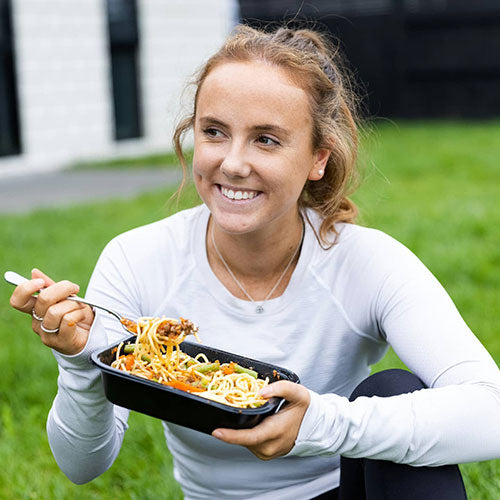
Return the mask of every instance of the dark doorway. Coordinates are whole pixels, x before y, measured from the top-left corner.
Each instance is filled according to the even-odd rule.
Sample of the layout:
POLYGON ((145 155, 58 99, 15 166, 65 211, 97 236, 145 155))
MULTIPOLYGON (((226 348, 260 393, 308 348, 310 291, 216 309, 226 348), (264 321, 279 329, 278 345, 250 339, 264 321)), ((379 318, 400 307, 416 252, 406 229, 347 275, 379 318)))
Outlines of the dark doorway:
POLYGON ((139 44, 139 34, 137 16, 137 6, 135 0, 106 0, 108 17, 109 35, 109 43, 111 59, 111 70, 114 112, 115 136, 116 140, 134 138, 142 136, 142 123, 140 97, 138 54, 139 44))
POLYGON ((15 59, 13 37, 10 0, 0 0, 0 156, 19 154, 21 150, 19 123, 17 88, 15 66, 15 59))

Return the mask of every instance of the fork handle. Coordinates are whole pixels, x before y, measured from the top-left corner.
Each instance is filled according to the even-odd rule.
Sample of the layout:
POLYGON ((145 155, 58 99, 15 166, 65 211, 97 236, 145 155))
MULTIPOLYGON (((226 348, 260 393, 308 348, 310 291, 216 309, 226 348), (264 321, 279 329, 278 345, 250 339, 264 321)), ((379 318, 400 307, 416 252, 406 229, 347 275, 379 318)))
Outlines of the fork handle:
MULTIPOLYGON (((101 309, 116 317, 120 321, 124 318, 117 313, 101 305, 98 305, 78 296, 73 295, 68 297, 65 299, 89 305, 92 307, 101 309)), ((4 279, 9 283, 13 285, 17 286, 29 280, 17 273, 12 271, 8 271, 4 273, 4 279)))
POLYGON ((86 299, 82 298, 81 297, 72 295, 65 298, 68 300, 86 304, 92 307, 100 309, 105 311, 114 316, 120 321, 124 318, 123 317, 114 311, 111 310, 101 305, 98 305, 91 302, 86 299))

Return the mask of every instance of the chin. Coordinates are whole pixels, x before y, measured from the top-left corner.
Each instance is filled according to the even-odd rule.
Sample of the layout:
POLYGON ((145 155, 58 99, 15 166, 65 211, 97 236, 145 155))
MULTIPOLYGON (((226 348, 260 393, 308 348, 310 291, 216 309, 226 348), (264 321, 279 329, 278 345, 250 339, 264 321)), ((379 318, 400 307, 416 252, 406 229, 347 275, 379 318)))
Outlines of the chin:
POLYGON ((252 217, 246 217, 239 214, 231 214, 223 213, 218 210, 211 211, 212 215, 214 221, 219 228, 225 232, 231 234, 243 234, 251 232, 259 228, 259 223, 252 217))
POLYGON ((244 234, 251 232, 257 228, 252 225, 247 223, 235 221, 231 221, 223 220, 221 221, 214 217, 214 219, 218 227, 226 233, 235 235, 244 234))

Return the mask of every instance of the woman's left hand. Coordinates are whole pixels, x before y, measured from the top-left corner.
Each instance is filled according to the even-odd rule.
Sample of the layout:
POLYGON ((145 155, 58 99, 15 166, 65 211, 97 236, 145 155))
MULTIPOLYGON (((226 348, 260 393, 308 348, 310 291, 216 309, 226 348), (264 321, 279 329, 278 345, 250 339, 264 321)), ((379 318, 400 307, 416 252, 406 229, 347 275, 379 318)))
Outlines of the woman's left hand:
POLYGON ((230 429, 215 429, 212 434, 215 438, 228 443, 241 445, 246 447, 259 458, 263 460, 268 460, 285 455, 293 448, 305 413, 310 403, 310 396, 308 391, 304 386, 287 381, 279 381, 271 384, 261 391, 262 396, 266 398, 275 397, 283 397, 288 403, 277 413, 264 419, 262 423, 251 429, 234 430, 230 429))

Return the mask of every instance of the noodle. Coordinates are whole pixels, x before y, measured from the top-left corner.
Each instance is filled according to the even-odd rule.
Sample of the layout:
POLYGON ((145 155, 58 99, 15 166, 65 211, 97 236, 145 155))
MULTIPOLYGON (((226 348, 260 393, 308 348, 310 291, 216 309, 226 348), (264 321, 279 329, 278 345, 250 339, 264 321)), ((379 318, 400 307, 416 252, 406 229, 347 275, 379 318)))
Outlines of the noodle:
POLYGON ((150 380, 195 394, 208 399, 239 408, 256 408, 268 402, 257 393, 269 383, 269 379, 259 379, 255 371, 242 367, 233 362, 221 364, 218 360, 212 363, 202 352, 193 357, 181 351, 180 345, 188 335, 193 334, 198 340, 197 329, 190 320, 182 319, 144 317, 137 320, 137 338, 135 344, 119 345, 116 352, 116 357, 111 366, 139 377, 150 380))

